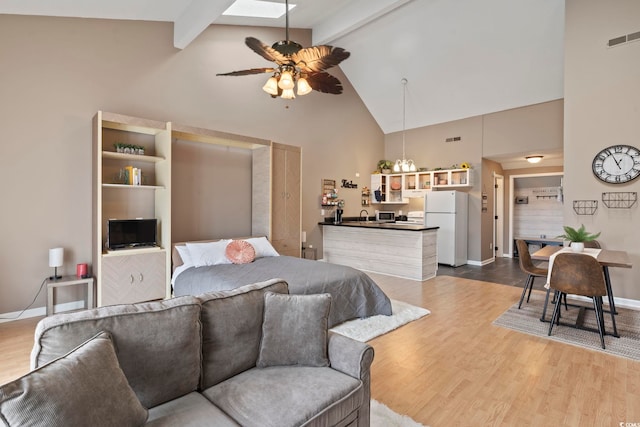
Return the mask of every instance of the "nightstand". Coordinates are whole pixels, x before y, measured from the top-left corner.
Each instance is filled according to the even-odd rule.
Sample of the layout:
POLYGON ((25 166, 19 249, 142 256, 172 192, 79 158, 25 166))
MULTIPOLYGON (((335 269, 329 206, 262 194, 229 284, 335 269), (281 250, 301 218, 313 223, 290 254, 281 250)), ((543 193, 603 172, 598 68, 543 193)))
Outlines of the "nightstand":
POLYGON ((302 250, 302 258, 305 259, 317 260, 317 248, 307 247, 303 247, 302 250))
POLYGON ((47 289, 47 298, 46 315, 48 316, 54 314, 54 291, 56 288, 69 286, 84 285, 87 287, 87 309, 93 308, 95 307, 94 290, 94 277, 80 278, 71 275, 69 276, 64 276, 56 280, 49 278, 45 281, 47 289))

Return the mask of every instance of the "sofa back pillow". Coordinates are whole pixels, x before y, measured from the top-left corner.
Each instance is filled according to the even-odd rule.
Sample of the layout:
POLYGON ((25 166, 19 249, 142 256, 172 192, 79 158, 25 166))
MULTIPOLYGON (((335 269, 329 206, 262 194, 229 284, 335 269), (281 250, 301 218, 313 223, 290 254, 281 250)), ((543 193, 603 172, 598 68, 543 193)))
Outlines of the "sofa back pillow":
POLYGON ((141 426, 147 421, 148 410, 141 405, 119 365, 109 333, 101 332, 65 355, 50 362, 7 384, 0 386, 0 421, 9 426, 20 426, 24 425, 53 427, 80 426, 104 427, 111 426, 141 426))
POLYGON ((199 296, 202 307, 202 337, 203 355, 201 389, 208 388, 240 373, 256 366, 261 340, 264 305, 264 293, 268 291, 279 293, 288 293, 288 285, 283 279, 273 279, 268 281, 242 286, 233 290, 210 292, 199 296))
POLYGON ((167 300, 137 304, 108 306, 72 313, 61 313, 42 319, 36 327, 34 347, 31 356, 31 368, 36 368, 65 354, 100 331, 106 331, 111 334, 119 363, 137 397, 145 407, 150 408, 196 390, 199 382, 201 361, 201 341, 200 304, 196 297, 184 296, 167 300))

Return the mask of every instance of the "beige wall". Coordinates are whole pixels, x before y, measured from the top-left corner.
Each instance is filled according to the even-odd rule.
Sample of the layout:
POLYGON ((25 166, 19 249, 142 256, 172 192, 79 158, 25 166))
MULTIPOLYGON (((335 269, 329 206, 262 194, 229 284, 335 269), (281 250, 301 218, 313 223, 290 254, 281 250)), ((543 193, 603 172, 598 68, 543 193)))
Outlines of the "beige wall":
MULTIPOLYGON (((170 23, 117 21, 0 15, 0 115, 3 119, 3 140, 0 144, 0 177, 4 183, 2 193, 0 261, 0 313, 18 312, 30 303, 44 278, 52 273, 48 266, 48 249, 57 246, 65 247, 64 274, 74 274, 76 263, 91 261, 91 119, 98 110, 179 123, 302 146, 303 191, 303 225, 310 243, 319 246, 322 238, 316 222, 320 219, 320 178, 351 179, 360 185, 368 185, 369 174, 384 151, 383 134, 339 68, 330 70, 344 83, 345 93, 339 96, 313 93, 290 102, 271 98, 260 90, 267 76, 215 77, 216 73, 268 65, 265 61, 244 45, 244 37, 251 35, 270 44, 284 37, 282 29, 211 26, 183 51, 173 48, 173 31, 170 23)), ((235 199, 233 185, 216 188, 227 191, 203 209, 207 212, 224 212, 225 225, 238 231, 246 226, 246 211, 237 216, 231 214, 242 202, 235 199)), ((348 214, 357 215, 360 209, 358 192, 345 192, 348 214)), ((305 45, 311 45, 309 31, 291 31, 291 38, 305 45)), ((207 237, 218 233, 218 217, 208 230, 196 230, 207 237)), ((190 185, 178 166, 178 186, 190 185)), ((44 307, 45 299, 42 293, 33 307, 44 307)), ((178 235, 190 237, 193 230, 178 229, 178 235)), ((173 217, 174 225, 180 221, 181 209, 173 217)), ((62 301, 76 299, 76 295, 63 295, 62 301)), ((187 160, 198 153, 183 153, 187 160)), ((213 162, 199 167, 215 167, 213 162)))
POLYGON ((615 296, 640 300, 640 232, 637 202, 632 209, 608 209, 601 202, 603 192, 640 192, 640 178, 626 185, 604 184, 594 177, 591 167, 594 156, 602 149, 615 144, 628 144, 640 148, 640 43, 634 42, 608 49, 605 45, 609 39, 640 30, 640 3, 636 0, 621 0, 613 3, 599 0, 566 0, 565 66, 565 194, 564 217, 566 224, 578 225, 583 222, 589 231, 602 231, 601 240, 606 248, 625 250, 630 254, 634 267, 630 269, 610 268, 615 296), (572 209, 572 200, 599 200, 598 209, 594 216, 577 216, 572 209))

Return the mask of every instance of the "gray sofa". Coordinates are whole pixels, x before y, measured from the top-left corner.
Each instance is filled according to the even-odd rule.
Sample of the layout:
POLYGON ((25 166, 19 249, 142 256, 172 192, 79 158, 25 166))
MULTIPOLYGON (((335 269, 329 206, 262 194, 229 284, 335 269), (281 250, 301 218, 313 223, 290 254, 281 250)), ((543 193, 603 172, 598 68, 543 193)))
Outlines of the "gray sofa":
POLYGON ((187 296, 156 302, 111 306, 67 314, 59 314, 42 319, 37 326, 31 360, 33 372, 0 388, 0 419, 10 426, 27 418, 44 417, 43 425, 139 425, 162 426, 369 426, 370 368, 374 352, 370 346, 330 332, 318 325, 328 317, 329 295, 289 295, 286 281, 270 280, 229 291, 208 293, 197 297, 187 296))

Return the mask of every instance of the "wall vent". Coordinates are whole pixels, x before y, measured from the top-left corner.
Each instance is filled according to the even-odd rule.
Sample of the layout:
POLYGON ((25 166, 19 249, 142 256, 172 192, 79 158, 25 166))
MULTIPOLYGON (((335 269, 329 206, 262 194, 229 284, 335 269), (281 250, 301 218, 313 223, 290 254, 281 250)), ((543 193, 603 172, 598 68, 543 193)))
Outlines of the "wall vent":
POLYGON ((611 39, 607 42, 607 46, 610 47, 619 46, 619 45, 634 41, 640 40, 640 31, 636 32, 621 36, 611 39))
POLYGON ((457 136, 459 137, 450 137, 445 139, 446 142, 456 142, 461 141, 461 137, 457 136))

